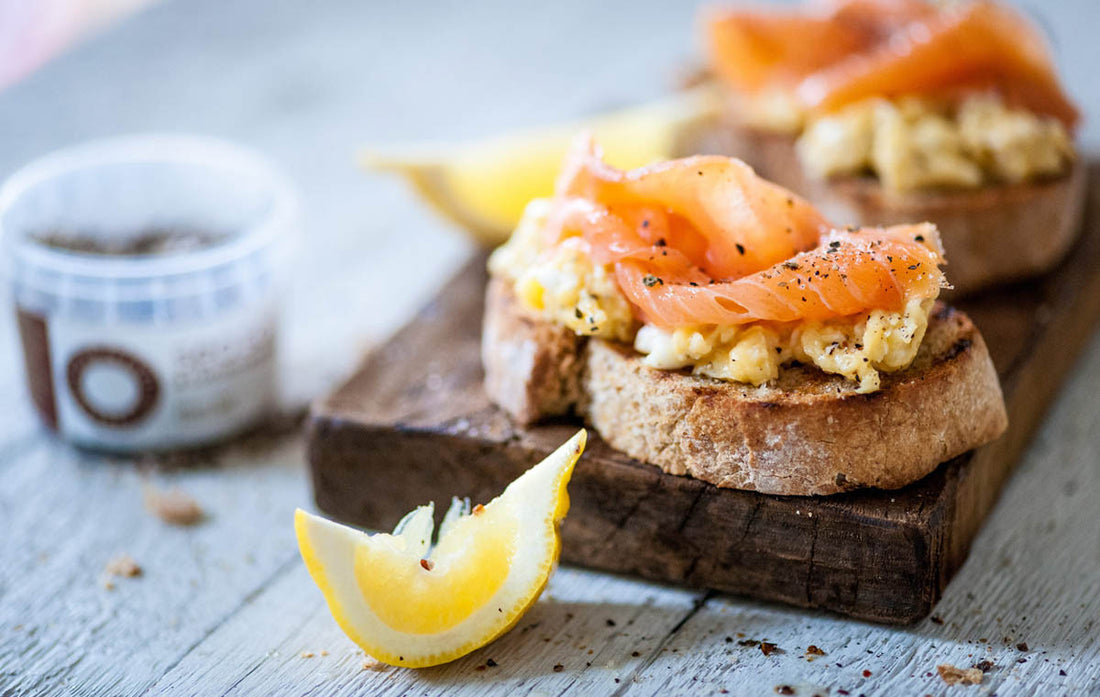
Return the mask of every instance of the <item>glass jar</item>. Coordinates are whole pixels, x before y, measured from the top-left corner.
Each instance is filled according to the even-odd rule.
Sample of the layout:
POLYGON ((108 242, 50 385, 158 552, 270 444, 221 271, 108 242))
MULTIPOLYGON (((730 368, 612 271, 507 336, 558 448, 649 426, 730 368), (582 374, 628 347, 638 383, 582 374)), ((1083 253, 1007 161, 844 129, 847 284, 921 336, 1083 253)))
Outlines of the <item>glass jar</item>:
POLYGON ((30 394, 43 423, 77 445, 115 451, 159 450, 202 445, 248 428, 274 409, 277 395, 276 344, 280 299, 290 238, 299 226, 298 201, 286 177, 261 156, 234 145, 203 137, 150 135, 103 140, 57 152, 25 166, 0 187, 0 230, 8 263, 30 394))

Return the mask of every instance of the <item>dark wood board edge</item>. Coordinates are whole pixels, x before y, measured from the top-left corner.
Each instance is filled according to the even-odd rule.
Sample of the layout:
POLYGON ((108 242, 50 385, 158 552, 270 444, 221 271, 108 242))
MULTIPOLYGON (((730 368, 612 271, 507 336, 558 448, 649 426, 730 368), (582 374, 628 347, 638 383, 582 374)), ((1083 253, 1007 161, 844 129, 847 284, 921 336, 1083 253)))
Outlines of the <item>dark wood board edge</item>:
MULTIPOLYGON (((838 504, 795 512, 802 505, 793 497, 774 497, 717 488, 694 479, 672 476, 619 455, 594 436, 569 485, 573 514, 563 523, 563 562, 694 587, 705 587, 808 608, 824 608, 869 621, 907 624, 928 614, 936 599, 936 571, 927 564, 938 524, 919 517, 886 525, 877 517, 860 516, 857 508, 838 504)), ((545 456, 553 446, 573 432, 575 425, 553 425, 534 438, 520 437, 495 446, 458 434, 412 429, 370 428, 338 419, 315 419, 310 425, 313 483, 319 509, 344 521, 373 521, 377 528, 394 524, 409 510, 408 491, 415 488, 418 504, 433 500, 441 505, 456 493, 484 502, 501 492, 508 482, 545 456), (369 470, 358 464, 369 459, 369 470)), ((934 505, 927 510, 937 516, 942 508, 934 505)))

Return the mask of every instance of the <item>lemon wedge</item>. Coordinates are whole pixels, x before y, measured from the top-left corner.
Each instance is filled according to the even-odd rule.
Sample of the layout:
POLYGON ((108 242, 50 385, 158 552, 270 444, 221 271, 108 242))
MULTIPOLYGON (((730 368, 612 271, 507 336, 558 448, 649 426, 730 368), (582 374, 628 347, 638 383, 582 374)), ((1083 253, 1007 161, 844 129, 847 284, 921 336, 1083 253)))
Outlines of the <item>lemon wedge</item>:
POLYGON ((455 499, 443 519, 436 545, 432 545, 434 505, 421 506, 404 517, 392 534, 370 534, 297 510, 294 521, 299 547, 309 573, 322 592, 339 627, 372 658, 395 666, 426 667, 451 661, 485 645, 509 630, 541 594, 560 555, 559 525, 570 507, 566 486, 587 439, 584 429, 550 455, 511 483, 499 497, 470 511, 468 502, 455 499))
POLYGON ((506 240, 520 219, 525 206, 533 199, 550 195, 562 161, 575 134, 582 130, 590 130, 601 144, 609 163, 625 170, 678 156, 683 142, 693 134, 696 126, 716 113, 717 97, 710 86, 691 89, 668 99, 596 117, 586 121, 500 136, 477 142, 442 146, 420 145, 363 150, 360 160, 365 168, 398 173, 406 177, 426 202, 483 244, 495 246, 506 240))

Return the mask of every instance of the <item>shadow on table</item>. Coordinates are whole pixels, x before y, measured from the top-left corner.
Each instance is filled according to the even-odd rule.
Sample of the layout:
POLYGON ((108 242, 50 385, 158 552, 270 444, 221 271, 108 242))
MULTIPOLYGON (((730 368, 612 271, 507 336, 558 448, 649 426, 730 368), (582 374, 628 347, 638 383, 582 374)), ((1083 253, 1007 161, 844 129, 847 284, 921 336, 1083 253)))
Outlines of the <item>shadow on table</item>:
POLYGON ((551 602, 539 601, 509 633, 487 646, 451 663, 417 671, 417 677, 431 683, 452 684, 459 682, 499 682, 551 676, 560 673, 563 684, 575 682, 588 670, 599 674, 595 681, 606 679, 609 692, 619 680, 624 683, 647 665, 660 653, 670 634, 692 610, 683 606, 663 607, 646 604, 591 602, 551 602))
POLYGON ((85 460, 101 459, 120 467, 130 465, 143 472, 165 473, 260 466, 269 462, 271 456, 294 442, 302 439, 306 410, 301 410, 290 413, 278 414, 252 427, 246 431, 210 445, 172 451, 129 454, 103 452, 77 447, 72 448, 85 460))

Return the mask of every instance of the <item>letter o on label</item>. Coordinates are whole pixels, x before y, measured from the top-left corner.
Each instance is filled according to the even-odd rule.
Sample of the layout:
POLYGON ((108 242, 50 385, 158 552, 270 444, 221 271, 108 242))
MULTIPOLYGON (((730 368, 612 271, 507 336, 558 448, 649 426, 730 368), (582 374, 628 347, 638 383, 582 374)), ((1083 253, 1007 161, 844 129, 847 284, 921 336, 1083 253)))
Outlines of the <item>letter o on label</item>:
POLYGON ((105 425, 119 427, 136 425, 153 411, 159 398, 160 388, 156 375, 148 365, 138 358, 120 349, 109 347, 92 347, 80 351, 71 358, 67 366, 67 383, 71 394, 78 405, 90 418, 105 425), (102 364, 112 365, 128 374, 136 389, 136 397, 129 408, 118 412, 106 412, 86 393, 84 376, 87 370, 102 364))

